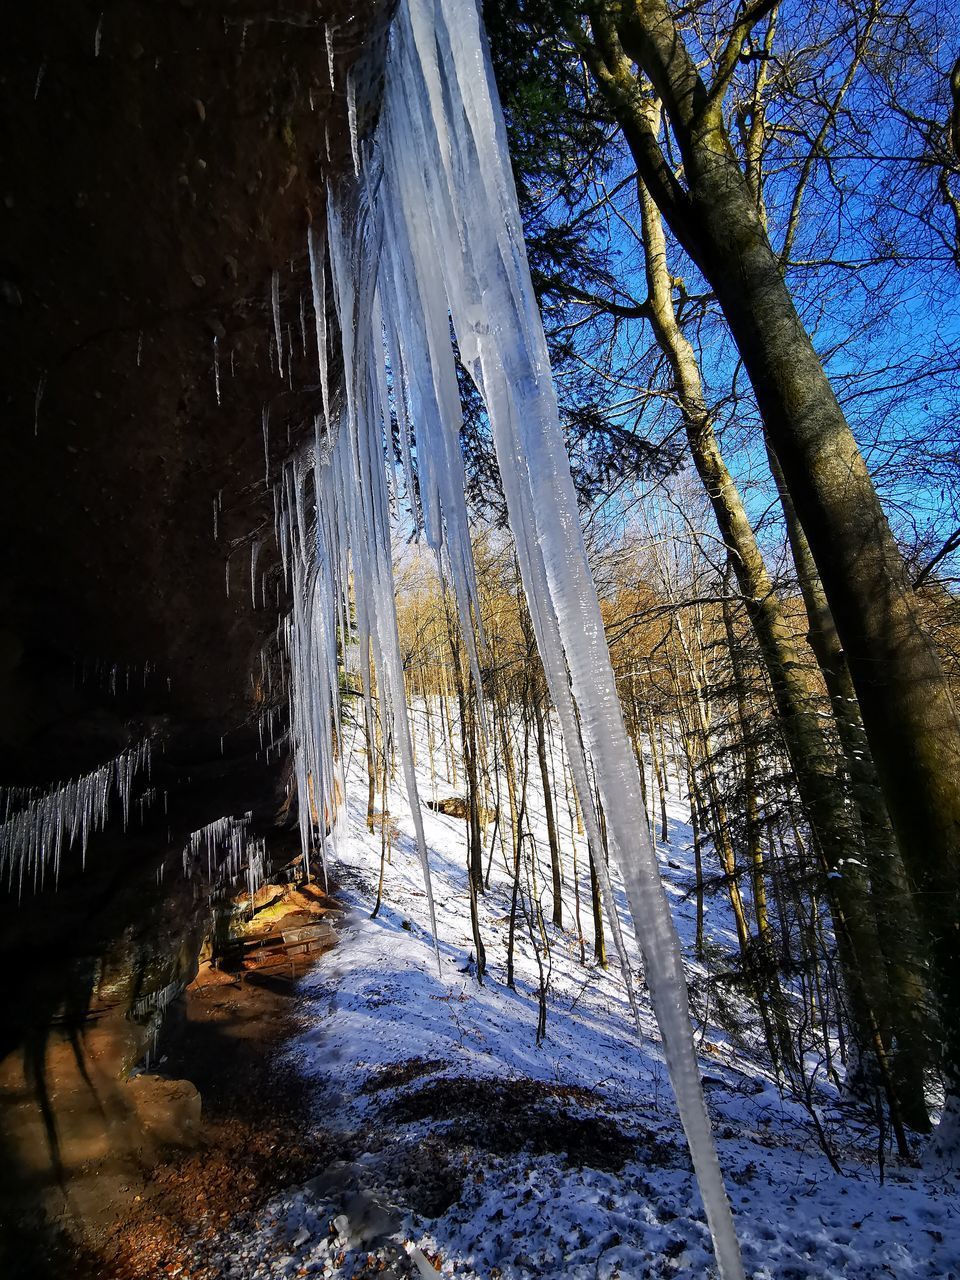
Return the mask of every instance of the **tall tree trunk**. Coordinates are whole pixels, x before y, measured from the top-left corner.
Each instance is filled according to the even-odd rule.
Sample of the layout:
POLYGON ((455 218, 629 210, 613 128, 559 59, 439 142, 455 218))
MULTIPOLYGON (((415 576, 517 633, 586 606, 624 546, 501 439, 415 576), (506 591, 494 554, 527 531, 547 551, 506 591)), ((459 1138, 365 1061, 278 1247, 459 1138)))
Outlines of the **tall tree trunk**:
POLYGON ((674 377, 692 459, 713 509, 771 684, 783 735, 800 799, 827 863, 832 893, 845 920, 851 946, 845 949, 847 982, 858 1028, 858 1040, 866 1052, 873 1046, 876 1023, 886 1029, 897 1016, 888 990, 879 934, 861 861, 863 848, 851 823, 837 775, 836 758, 823 732, 812 704, 794 634, 783 609, 735 483, 724 462, 704 395, 696 355, 677 322, 667 261, 667 245, 659 212, 645 186, 638 184, 646 257, 650 322, 674 377))
MULTIPOLYGON (((647 735, 650 747, 653 777, 657 792, 656 799, 659 805, 660 823, 660 839, 662 843, 669 843, 669 832, 666 799, 666 768, 662 750, 662 738, 658 750, 657 729, 651 712, 647 722, 647 735)), ((656 814, 651 814, 651 832, 656 832, 656 814)))
MULTIPOLYGON (((837 757, 824 734, 812 699, 792 626, 786 616, 736 486, 723 460, 706 403, 695 353, 676 319, 661 215, 643 183, 638 184, 646 258, 649 314, 653 330, 673 373, 691 455, 714 512, 771 683, 783 737, 803 805, 827 864, 831 890, 845 922, 850 945, 844 949, 847 979, 861 1047, 868 1051, 875 1047, 877 1026, 884 1046, 910 1039, 912 1015, 900 1008, 888 985, 886 959, 863 865, 864 846, 851 819, 837 772, 837 757)), ((903 1087, 913 1084, 913 1102, 900 1101, 915 1117, 924 1116, 922 1080, 904 1078, 903 1087)))
POLYGON ((703 807, 696 776, 691 733, 684 727, 682 737, 686 762, 696 884, 696 914, 695 953, 698 959, 702 961, 704 957, 704 887, 702 857, 703 831, 700 817, 703 807))
POLYGON ((551 863, 553 900, 552 922, 561 929, 563 922, 562 897, 562 875, 560 849, 555 814, 555 810, 547 754, 545 728, 542 710, 536 691, 533 696, 536 742, 536 747, 544 797, 545 814, 551 863))
POLYGON ((768 914, 762 834, 763 828, 758 791, 759 763, 748 707, 748 698, 743 655, 734 625, 733 610, 729 598, 724 598, 723 613, 743 756, 743 808, 745 827, 745 846, 750 873, 756 931, 755 945, 751 950, 752 960, 758 972, 758 982, 766 986, 770 999, 772 1020, 764 1023, 768 1030, 768 1043, 774 1047, 773 1060, 779 1066, 784 1060, 794 1067, 796 1063, 783 993, 780 983, 768 914))
POLYGON ((930 996, 926 979, 928 960, 921 940, 922 932, 910 884, 888 814, 861 717, 853 683, 824 589, 775 453, 768 447, 768 456, 781 501, 789 541, 808 620, 808 639, 829 696, 852 795, 859 818, 892 1001, 901 1012, 891 1050, 891 1070, 901 1096, 905 1120, 915 1129, 926 1132, 930 1125, 924 1094, 924 1073, 931 1064, 930 996))
POLYGON ((376 780, 375 743, 372 739, 375 731, 372 726, 369 717, 365 717, 364 723, 365 735, 365 750, 368 781, 368 789, 366 823, 368 831, 372 833, 374 829, 374 822, 376 791, 376 780))
POLYGON ((588 842, 589 871, 590 877, 592 914, 594 933, 594 956, 600 967, 607 968, 607 962, 604 932, 602 895, 595 865, 595 856, 601 856, 598 851, 596 855, 592 845, 588 842))

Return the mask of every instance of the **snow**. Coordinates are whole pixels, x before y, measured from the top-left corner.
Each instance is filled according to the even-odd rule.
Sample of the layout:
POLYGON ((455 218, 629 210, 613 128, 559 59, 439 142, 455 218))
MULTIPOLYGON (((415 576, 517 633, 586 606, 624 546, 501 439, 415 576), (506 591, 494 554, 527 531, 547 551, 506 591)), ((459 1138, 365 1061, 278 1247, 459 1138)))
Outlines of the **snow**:
MULTIPOLYGON (((522 1280, 714 1275, 710 1240, 669 1085, 648 993, 639 989, 640 1037, 620 974, 580 963, 576 933, 547 927, 551 943, 547 1038, 536 1043, 538 964, 529 935, 521 940, 515 991, 503 984, 510 878, 499 854, 493 857, 490 889, 479 901, 490 968, 482 987, 470 967, 466 823, 428 810, 422 815, 433 874, 441 957, 439 974, 403 786, 394 785, 389 800, 395 835, 383 909, 371 920, 380 863, 380 830, 366 831, 362 730, 347 728, 346 819, 339 846, 338 895, 350 909, 338 945, 301 984, 300 1033, 288 1051, 315 1089, 315 1125, 338 1133, 344 1157, 303 1187, 290 1188, 217 1246, 235 1276, 314 1275, 434 1274, 433 1259, 444 1275, 522 1280), (584 1122, 587 1136, 610 1131, 628 1144, 623 1165, 550 1147, 552 1132, 584 1122), (431 1179, 453 1178, 454 1199, 431 1205, 431 1179), (425 1095, 441 1097, 450 1089, 451 1106, 435 1115, 416 1101, 425 1095)), ((960 1277, 960 1181, 887 1162, 882 1181, 875 1157, 875 1135, 833 1091, 822 1088, 816 1102, 844 1173, 833 1172, 802 1106, 782 1097, 763 1065, 762 1037, 755 1020, 744 1042, 710 1021, 697 1031, 712 1118, 732 1197, 747 1273, 756 1280, 960 1277)), ((685 953, 688 980, 695 986, 704 973, 692 960, 694 905, 685 898, 694 859, 684 802, 675 786, 669 802, 670 844, 657 852, 685 953)), ((421 707, 416 714, 419 788, 429 800, 454 792, 442 769, 430 771, 421 707)), ((706 901, 708 940, 732 950, 736 936, 726 903, 717 896, 706 901)), ((573 920, 572 830, 559 805, 567 919, 573 920)), ((539 857, 547 861, 543 798, 531 781, 532 822, 539 857)), ((549 920, 549 875, 541 875, 545 914, 549 920)), ((622 880, 613 875, 619 908, 626 906, 622 880)), ((738 1016, 750 1018, 742 996, 738 1016)))

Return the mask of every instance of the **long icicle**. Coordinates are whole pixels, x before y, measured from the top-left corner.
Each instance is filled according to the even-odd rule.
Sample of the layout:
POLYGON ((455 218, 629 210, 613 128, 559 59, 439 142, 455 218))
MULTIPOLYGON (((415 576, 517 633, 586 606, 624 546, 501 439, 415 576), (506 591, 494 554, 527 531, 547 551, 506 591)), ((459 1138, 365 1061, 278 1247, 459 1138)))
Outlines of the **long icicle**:
MULTIPOLYGON (((742 1263, 701 1088, 691 1026, 681 952, 647 824, 636 757, 625 729, 563 440, 544 333, 530 278, 501 112, 475 0, 401 0, 392 25, 383 109, 373 145, 358 146, 360 178, 329 194, 327 247, 344 364, 344 399, 330 452, 315 458, 315 509, 310 539, 306 535, 299 487, 284 526, 294 540, 293 724, 301 811, 314 800, 311 782, 331 798, 332 726, 336 703, 337 619, 343 619, 350 574, 362 655, 372 651, 381 703, 400 753, 428 894, 430 885, 405 703, 391 565, 388 473, 393 474, 393 424, 384 386, 390 386, 406 466, 415 457, 425 538, 448 567, 465 636, 472 645, 475 593, 459 439, 461 420, 450 328, 487 408, 527 602, 591 839, 597 839, 598 815, 588 779, 588 760, 595 771, 613 858, 620 867, 684 1130, 690 1147, 723 1280, 742 1280, 742 1263)), ((603 886, 620 956, 626 958, 608 884, 603 886)), ((339 623, 344 653, 349 638, 339 623)))
MULTIPOLYGON (((578 516, 577 503, 560 424, 544 334, 530 278, 503 122, 475 0, 408 0, 395 19, 382 129, 396 173, 388 169, 381 187, 382 200, 400 199, 440 250, 439 264, 461 353, 486 403, 528 600, 553 697, 560 708, 569 678, 586 747, 594 764, 614 856, 621 869, 681 1117, 694 1161, 722 1277, 734 1280, 744 1272, 700 1083, 680 948, 647 824, 636 758, 626 732, 578 516), (389 190, 394 177, 410 186, 422 182, 421 200, 389 190)), ((593 804, 589 794, 580 795, 584 810, 593 804)))

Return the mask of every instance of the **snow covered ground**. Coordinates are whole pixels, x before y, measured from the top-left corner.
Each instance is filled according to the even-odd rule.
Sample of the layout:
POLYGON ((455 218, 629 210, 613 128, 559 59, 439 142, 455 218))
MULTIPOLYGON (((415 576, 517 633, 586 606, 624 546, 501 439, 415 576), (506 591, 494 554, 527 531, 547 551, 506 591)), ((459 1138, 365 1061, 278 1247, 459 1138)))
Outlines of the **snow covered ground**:
MULTIPOLYGON (((638 1037, 615 961, 605 973, 593 963, 588 888, 582 906, 588 963, 583 966, 573 918, 572 864, 565 867, 565 931, 546 926, 551 952, 535 948, 521 915, 515 990, 504 984, 511 883, 498 845, 480 912, 489 968, 482 987, 475 977, 466 875, 466 823, 425 809, 439 928, 438 964, 408 811, 399 786, 390 800, 394 839, 382 910, 371 920, 380 868, 381 833, 365 830, 366 781, 361 744, 356 738, 349 757, 346 810, 335 875, 348 911, 339 945, 302 983, 302 1033, 289 1050, 316 1088, 315 1124, 342 1134, 342 1158, 304 1187, 290 1189, 261 1212, 255 1225, 221 1240, 227 1276, 457 1276, 510 1280, 549 1277, 589 1280, 713 1274, 710 1243, 649 1006, 643 999, 638 1037), (540 967, 549 971, 546 1038, 536 1044, 540 967)), ((872 1132, 841 1099, 824 1091, 817 1104, 843 1174, 833 1171, 804 1108, 786 1099, 749 1051, 749 1036, 734 1036, 707 1022, 697 1033, 707 1096, 748 1273, 757 1280, 820 1280, 829 1277, 960 1277, 960 1182, 898 1165, 888 1155, 881 1180, 872 1132)), ((695 906, 685 893, 694 873, 684 802, 672 798, 670 843, 660 848, 662 866, 685 950, 691 951, 695 906)), ((425 800, 456 794, 439 752, 430 768, 421 724, 418 736, 420 779, 425 800)), ((707 901, 707 933, 725 948, 735 945, 725 902, 717 896, 707 901)), ((549 922, 549 864, 541 803, 533 825, 539 844, 538 878, 549 922)), ((561 783, 558 806, 562 843, 568 859, 576 842, 584 882, 587 849, 571 830, 561 783)))

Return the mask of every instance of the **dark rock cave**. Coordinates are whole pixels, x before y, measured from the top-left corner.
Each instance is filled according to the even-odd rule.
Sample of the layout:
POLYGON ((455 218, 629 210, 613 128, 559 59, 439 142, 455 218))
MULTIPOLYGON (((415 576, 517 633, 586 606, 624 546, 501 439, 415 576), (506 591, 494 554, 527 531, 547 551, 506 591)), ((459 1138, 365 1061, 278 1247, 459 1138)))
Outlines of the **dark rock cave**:
POLYGON ((8 975, 0 1033, 0 1216, 18 1249, 37 1214, 60 1212, 71 1174, 59 1100, 90 1086, 80 1152, 96 1150, 123 1074, 144 1057, 150 1033, 133 1008, 192 977, 211 918, 210 893, 179 870, 188 834, 225 815, 249 814, 275 865, 291 862, 299 848, 288 792, 288 763, 283 747, 265 751, 261 717, 282 735, 285 699, 279 622, 285 611, 284 583, 273 539, 273 488, 316 413, 317 367, 306 238, 311 220, 323 217, 326 184, 352 166, 344 85, 353 75, 362 130, 376 114, 387 5, 376 0, 356 11, 336 0, 308 4, 127 0, 109 4, 40 0, 8 12, 0 78, 4 141, 0 283, 5 419, 0 516, 7 553, 0 578, 0 781, 7 817, 23 800, 88 773, 149 737, 152 774, 135 778, 129 825, 116 798, 85 854, 64 846, 58 874, 21 878, 7 861, 0 889, 0 957, 8 975), (279 375, 271 294, 277 279, 284 358, 279 375), (331 89, 326 24, 336 36, 331 89))

